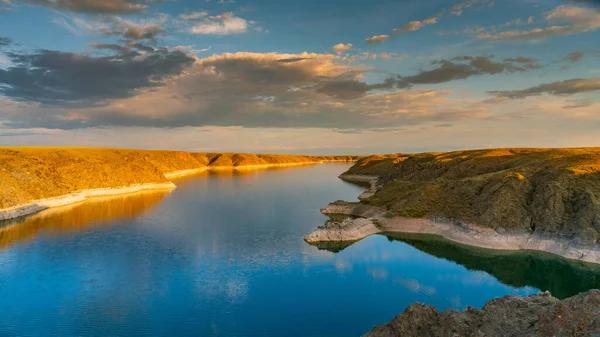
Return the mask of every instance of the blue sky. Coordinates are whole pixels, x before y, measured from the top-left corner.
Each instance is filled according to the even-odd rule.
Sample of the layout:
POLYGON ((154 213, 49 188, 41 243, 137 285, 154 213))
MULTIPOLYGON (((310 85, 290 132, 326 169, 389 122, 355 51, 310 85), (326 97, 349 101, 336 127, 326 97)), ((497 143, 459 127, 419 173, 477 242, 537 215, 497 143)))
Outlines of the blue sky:
POLYGON ((159 2, 142 0, 0 0, 0 106, 0 145, 74 145, 266 152, 345 153, 389 152, 509 146, 591 146, 600 144, 600 50, 594 48, 600 40, 600 7, 593 1, 516 0, 416 1, 372 1, 176 0, 159 2))

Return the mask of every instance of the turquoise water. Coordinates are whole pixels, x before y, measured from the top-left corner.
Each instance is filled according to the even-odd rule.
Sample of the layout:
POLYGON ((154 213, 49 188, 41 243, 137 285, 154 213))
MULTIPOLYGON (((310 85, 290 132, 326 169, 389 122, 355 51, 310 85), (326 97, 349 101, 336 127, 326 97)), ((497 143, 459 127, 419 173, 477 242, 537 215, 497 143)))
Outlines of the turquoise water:
POLYGON ((201 175, 178 182, 178 188, 170 193, 150 192, 114 198, 93 200, 70 207, 46 211, 18 222, 5 223, 0 229, 0 336, 98 335, 157 336, 352 336, 368 332, 374 325, 386 322, 415 301, 435 305, 438 309, 480 307, 489 299, 508 294, 526 295, 572 283, 565 294, 596 285, 599 273, 593 268, 533 254, 503 256, 504 263, 493 268, 484 262, 498 257, 473 252, 435 239, 370 237, 335 253, 308 245, 301 238, 327 219, 319 213, 319 208, 336 199, 355 200, 361 189, 336 178, 349 164, 325 164, 290 169, 201 175), (525 271, 534 268, 554 268, 552 263, 559 263, 564 272, 534 279, 525 271))

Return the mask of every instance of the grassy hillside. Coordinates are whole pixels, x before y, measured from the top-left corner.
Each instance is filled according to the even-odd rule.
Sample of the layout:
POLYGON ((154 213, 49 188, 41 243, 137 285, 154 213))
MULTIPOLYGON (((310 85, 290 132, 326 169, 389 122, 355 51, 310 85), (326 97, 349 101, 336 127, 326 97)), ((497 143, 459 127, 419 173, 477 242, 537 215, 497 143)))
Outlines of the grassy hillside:
POLYGON ((596 241, 600 239, 600 148, 579 148, 575 149, 503 149, 460 151, 444 153, 401 154, 367 157, 359 161, 346 173, 380 175, 384 186, 373 196, 364 202, 372 205, 384 206, 396 215, 407 217, 429 217, 440 216, 503 230, 522 230, 558 232, 596 241))
POLYGON ((322 157, 275 155, 264 155, 229 153, 190 153, 179 151, 160 151, 64 147, 0 147, 0 209, 21 205, 33 200, 55 197, 87 189, 120 187, 146 183, 166 183, 165 174, 178 171, 211 168, 239 168, 247 166, 299 163, 341 159, 352 160, 357 157, 322 157))

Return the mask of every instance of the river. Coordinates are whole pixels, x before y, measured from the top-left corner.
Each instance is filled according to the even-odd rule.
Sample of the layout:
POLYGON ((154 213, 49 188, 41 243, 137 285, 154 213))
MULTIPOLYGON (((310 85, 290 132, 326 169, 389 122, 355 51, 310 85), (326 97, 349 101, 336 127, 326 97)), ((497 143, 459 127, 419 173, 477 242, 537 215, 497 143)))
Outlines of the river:
POLYGON ((0 336, 92 336, 96 335, 133 336, 351 336, 368 332, 373 326, 388 321, 414 301, 435 305, 438 309, 480 307, 489 299, 509 294, 526 295, 549 289, 558 297, 566 297, 588 289, 600 287, 600 271, 597 267, 533 253, 499 253, 459 246, 434 237, 394 236, 372 236, 347 247, 314 247, 305 243, 302 238, 327 219, 318 210, 333 200, 355 200, 362 188, 336 178, 350 166, 344 162, 294 168, 232 172, 211 172, 175 181, 179 188, 172 191, 153 191, 107 198, 92 199, 83 203, 45 211, 20 220, 0 223, 0 336))

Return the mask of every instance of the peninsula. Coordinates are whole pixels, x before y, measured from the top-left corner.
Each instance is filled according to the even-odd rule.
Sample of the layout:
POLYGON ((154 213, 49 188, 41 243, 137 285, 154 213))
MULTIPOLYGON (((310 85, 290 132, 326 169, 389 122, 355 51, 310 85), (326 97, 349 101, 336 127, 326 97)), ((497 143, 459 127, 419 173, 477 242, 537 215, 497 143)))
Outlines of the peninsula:
POLYGON ((228 153, 197 153, 178 151, 165 151, 64 147, 0 147, 0 220, 11 219, 37 212, 47 208, 70 204, 84 200, 88 197, 120 194, 152 189, 170 189, 175 187, 172 178, 208 170, 231 170, 256 169, 314 164, 336 161, 356 161, 358 156, 305 156, 262 154, 228 153))
POLYGON ((359 197, 360 202, 335 201, 320 211, 324 214, 332 218, 304 239, 311 244, 358 241, 369 235, 380 233, 403 233, 434 234, 465 245, 502 250, 537 250, 591 263, 600 263, 600 152, 600 148, 573 148, 569 149, 498 149, 412 154, 375 155, 361 159, 339 178, 350 181, 369 184, 369 188, 359 197))

